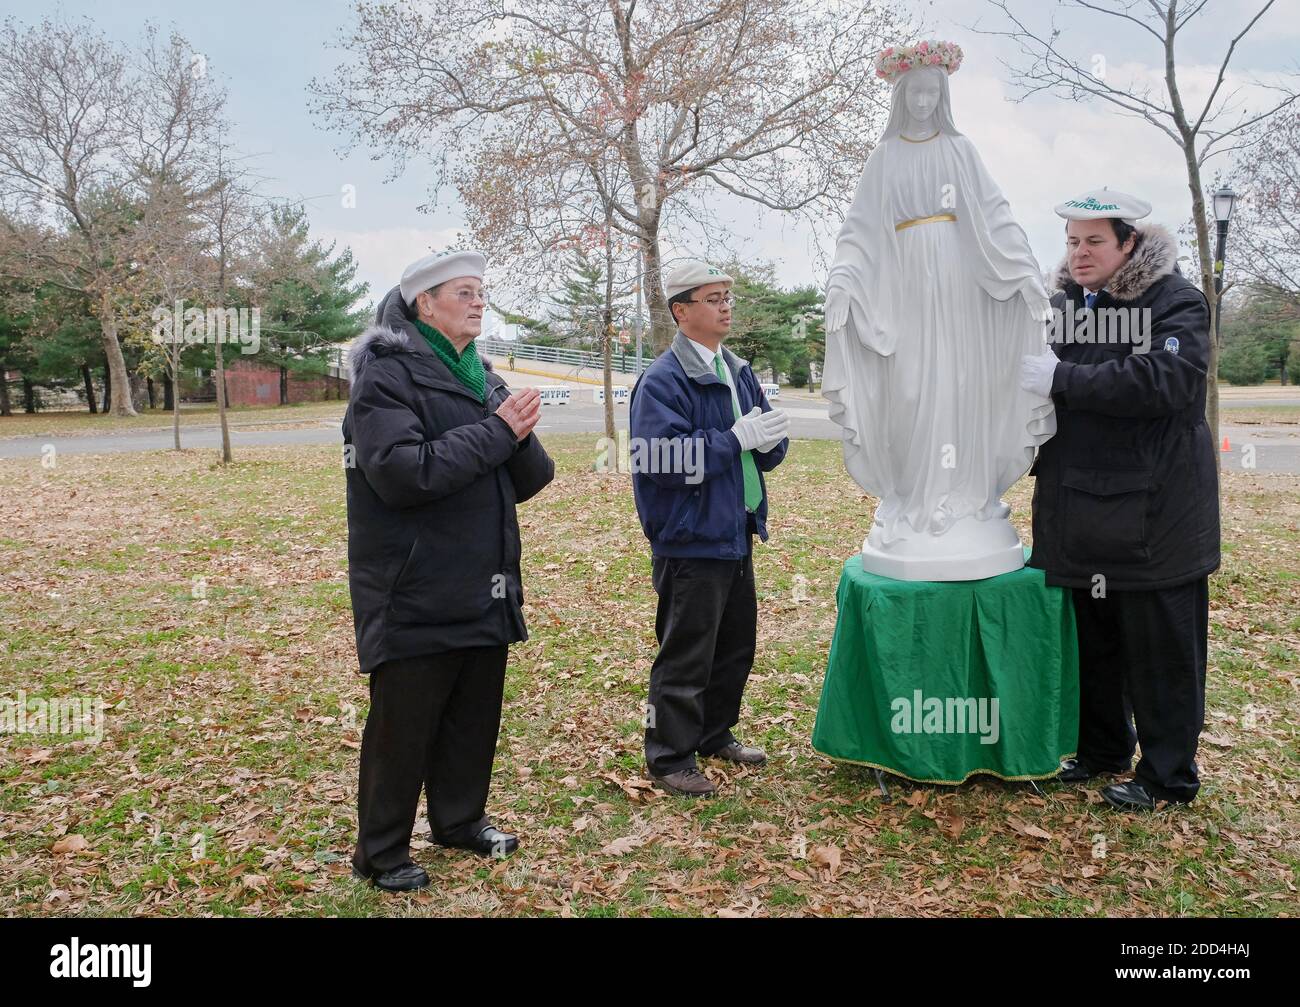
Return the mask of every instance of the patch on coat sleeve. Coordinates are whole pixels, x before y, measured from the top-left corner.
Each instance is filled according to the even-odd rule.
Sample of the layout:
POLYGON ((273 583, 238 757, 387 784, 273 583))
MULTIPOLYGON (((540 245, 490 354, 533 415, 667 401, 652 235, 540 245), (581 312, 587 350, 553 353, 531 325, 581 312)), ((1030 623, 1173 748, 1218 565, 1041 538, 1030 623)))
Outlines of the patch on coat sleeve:
POLYGON ((1178 354, 1180 345, 1180 343, 1177 337, 1168 337, 1163 346, 1164 350, 1173 354, 1178 354))

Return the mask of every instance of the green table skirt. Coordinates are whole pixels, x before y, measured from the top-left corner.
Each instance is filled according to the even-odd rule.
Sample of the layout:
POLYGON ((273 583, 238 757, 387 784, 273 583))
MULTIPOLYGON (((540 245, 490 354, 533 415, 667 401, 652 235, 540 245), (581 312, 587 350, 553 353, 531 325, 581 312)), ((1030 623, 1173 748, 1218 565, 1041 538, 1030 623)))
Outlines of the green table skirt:
POLYGON ((857 554, 846 561, 837 592, 838 616, 812 740, 815 751, 832 759, 871 766, 922 783, 957 784, 978 773, 1013 780, 1041 779, 1055 775, 1061 759, 1076 753, 1079 700, 1076 626, 1070 590, 1046 586, 1042 571, 1028 568, 976 582, 905 582, 866 573, 857 554))

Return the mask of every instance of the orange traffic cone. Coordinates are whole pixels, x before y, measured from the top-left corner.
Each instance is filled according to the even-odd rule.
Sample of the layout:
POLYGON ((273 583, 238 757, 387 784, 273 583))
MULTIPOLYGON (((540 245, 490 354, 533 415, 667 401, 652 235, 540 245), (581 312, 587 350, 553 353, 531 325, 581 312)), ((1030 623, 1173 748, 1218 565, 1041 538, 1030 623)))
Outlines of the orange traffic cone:
POLYGON ((1224 435, 1221 451, 1226 452, 1231 451, 1228 436, 1224 435))

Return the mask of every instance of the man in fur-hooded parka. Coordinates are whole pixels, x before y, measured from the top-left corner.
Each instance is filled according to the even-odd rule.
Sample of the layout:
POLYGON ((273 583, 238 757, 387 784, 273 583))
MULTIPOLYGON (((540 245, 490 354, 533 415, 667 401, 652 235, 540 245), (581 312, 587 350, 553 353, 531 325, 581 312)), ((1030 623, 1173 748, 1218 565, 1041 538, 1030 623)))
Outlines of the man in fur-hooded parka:
POLYGON ((1176 271, 1177 245, 1173 235, 1158 225, 1137 225, 1133 251, 1087 308, 1084 286, 1072 278, 1068 258, 1054 271, 1052 305, 1058 312, 1074 309, 1079 317, 1118 308, 1135 309, 1150 319, 1149 347, 1145 353, 1132 329, 1129 342, 1053 344, 1059 360, 1051 388, 1058 419, 1058 433, 1041 448, 1036 465, 1032 566, 1045 569, 1049 583, 1090 589, 1100 573, 1111 590, 1153 589, 1181 584, 1209 574, 1220 565, 1217 455, 1205 417, 1210 332, 1208 306, 1201 292, 1176 271))
POLYGON ((1211 332, 1206 298, 1177 271, 1177 244, 1166 228, 1109 218, 1067 222, 1067 257, 1054 273, 1052 304, 1060 319, 1072 313, 1080 324, 1110 313, 1111 329, 1096 323, 1091 339, 1052 343, 1057 360, 1044 356, 1059 432, 1041 447, 1034 469, 1033 552, 1028 565, 1043 569, 1048 583, 1072 588, 1080 654, 1080 733, 1077 756, 1062 767, 1063 782, 1082 782, 1101 773, 1127 773, 1139 740, 1142 753, 1133 781, 1106 786, 1101 793, 1116 809, 1149 809, 1161 800, 1190 802, 1200 787, 1195 755, 1203 723, 1208 616, 1208 575, 1220 565, 1217 455, 1205 417, 1211 332), (1114 326, 1115 309, 1128 312, 1129 338, 1114 326))

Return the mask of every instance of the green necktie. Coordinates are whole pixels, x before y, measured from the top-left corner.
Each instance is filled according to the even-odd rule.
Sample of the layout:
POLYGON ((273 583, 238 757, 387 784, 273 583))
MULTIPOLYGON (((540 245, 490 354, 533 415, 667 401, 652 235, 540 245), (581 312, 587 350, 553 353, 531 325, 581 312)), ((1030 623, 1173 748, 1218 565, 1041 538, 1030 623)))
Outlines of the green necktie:
MULTIPOLYGON (((741 458, 744 486, 744 497, 747 510, 756 512, 762 501, 763 497, 758 471, 750 450, 741 451, 741 458)), ((723 370, 724 364, 720 353, 714 356, 714 368, 717 376, 727 388, 733 407, 734 418, 739 419, 741 415, 736 397, 732 394, 723 370)))

